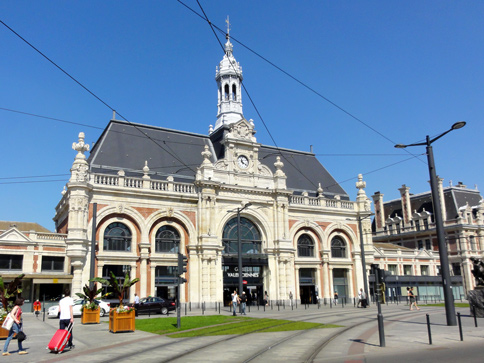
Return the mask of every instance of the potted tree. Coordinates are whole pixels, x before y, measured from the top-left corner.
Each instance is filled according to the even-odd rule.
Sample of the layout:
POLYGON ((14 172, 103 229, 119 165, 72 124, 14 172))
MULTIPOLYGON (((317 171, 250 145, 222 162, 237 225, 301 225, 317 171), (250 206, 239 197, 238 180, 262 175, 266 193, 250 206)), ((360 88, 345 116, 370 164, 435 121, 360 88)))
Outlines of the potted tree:
POLYGON ((136 278, 131 281, 127 272, 123 283, 117 279, 113 272, 110 272, 110 276, 109 280, 101 278, 95 278, 91 281, 99 282, 110 287, 113 291, 113 295, 119 299, 119 306, 110 310, 109 316, 109 330, 114 333, 120 332, 131 331, 135 331, 135 314, 134 307, 126 306, 124 305, 123 300, 130 287, 138 282, 140 278, 136 278))
POLYGON ((86 284, 83 288, 83 293, 76 293, 77 296, 84 300, 82 308, 81 323, 84 324, 93 324, 100 323, 100 314, 101 310, 99 306, 95 300, 97 298, 102 299, 111 294, 112 293, 107 293, 101 296, 98 296, 102 293, 103 289, 101 286, 98 290, 95 282, 92 288, 86 284))
POLYGON ((8 287, 6 288, 2 277, 0 277, 0 299, 2 306, 0 309, 0 338, 8 338, 9 331, 1 328, 1 326, 8 313, 11 311, 14 305, 15 301, 19 294, 21 294, 22 290, 20 287, 21 281, 25 274, 21 274, 8 284, 8 287))

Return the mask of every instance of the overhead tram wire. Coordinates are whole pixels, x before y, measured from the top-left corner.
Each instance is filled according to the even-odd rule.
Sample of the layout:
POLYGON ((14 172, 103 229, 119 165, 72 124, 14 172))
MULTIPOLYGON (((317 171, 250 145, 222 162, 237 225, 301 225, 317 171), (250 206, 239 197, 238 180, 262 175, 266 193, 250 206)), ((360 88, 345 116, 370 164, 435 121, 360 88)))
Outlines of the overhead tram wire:
MULTIPOLYGON (((74 81, 99 101, 111 110, 116 112, 117 114, 141 133, 141 135, 129 134, 132 136, 147 138, 178 161, 187 168, 195 172, 192 168, 185 164, 174 155, 159 144, 153 139, 140 130, 137 126, 127 119, 121 114, 82 84, 43 53, 11 28, 4 22, 0 20, 3 25, 27 44, 57 68, 74 81)), ((36 117, 39 117, 56 121, 79 125, 96 129, 104 130, 104 128, 63 120, 33 114, 4 108, 0 108, 1 109, 7 111, 20 113, 36 117)), ((235 38, 231 38, 242 46, 258 56, 300 83, 301 82, 260 55, 246 46, 235 38)), ((263 123, 268 133, 276 146, 279 149, 277 145, 253 101, 247 91, 246 87, 242 83, 242 85, 261 120, 263 123)), ((224 33, 221 29, 210 22, 210 20, 206 19, 182 2, 177 0, 183 5, 200 17, 206 21, 212 26, 216 28, 219 32, 224 33)), ((293 165, 306 179, 308 178, 300 171, 300 169, 293 165)), ((292 165, 290 161, 281 154, 288 163, 292 165)), ((26 183, 35 183, 35 181, 25 182, 26 183)), ((216 36, 216 37, 223 50, 222 45, 216 36)), ((57 181, 64 181, 62 180, 52 180, 52 182, 57 181)), ((38 181, 41 182, 51 182, 49 181, 38 181)), ((215 35, 215 31, 211 28, 215 35)), ((305 87, 310 88, 309 87, 303 84, 305 87)), ((379 171, 385 167, 378 169, 379 171)), ((314 184, 310 179, 310 183, 314 184)), ((12 182, 16 184, 20 182, 12 182)))
MULTIPOLYGON (((365 122, 331 100, 323 95, 319 92, 280 67, 271 61, 249 47, 234 37, 230 37, 233 40, 244 48, 269 64, 308 90, 324 100, 344 113, 353 119, 360 123, 388 141, 393 145, 397 144, 392 140, 365 122)), ((209 22, 210 26, 216 28, 220 33, 224 34, 224 30, 212 23, 180 0, 176 0, 202 19, 209 22)), ((410 155, 414 156, 416 155, 407 150, 402 149, 410 155)), ((425 164, 427 163, 419 158, 416 159, 425 164)))
MULTIPOLYGON (((4 25, 8 29, 23 41, 48 61, 72 80, 80 86, 104 105, 109 108, 112 112, 116 112, 123 120, 127 122, 136 129, 143 135, 154 143, 166 152, 176 160, 183 164, 185 163, 181 160, 175 155, 166 150, 163 146, 159 144, 149 136, 139 129, 138 126, 127 119, 120 113, 118 112, 112 107, 91 91, 85 86, 61 67, 43 53, 14 30, 1 20, 0 19, 0 23, 4 25)), ((197 172, 190 168, 195 174, 197 172)))
MULTIPOLYGON (((279 147, 273 137, 265 122, 253 100, 244 84, 241 81, 241 85, 255 110, 258 116, 262 122, 268 134, 272 140, 275 146, 282 158, 299 172, 301 176, 310 182, 316 190, 317 185, 302 172, 299 167, 295 165, 281 152, 279 147)), ((205 17, 205 19, 211 28, 222 50, 224 50, 224 47, 214 30, 211 22, 208 18, 199 1, 200 0, 196 0, 199 6, 205 17)), ((229 59, 230 64, 236 74, 237 74, 234 63, 229 59)), ((178 1, 182 4, 186 6, 179 0, 178 1)))

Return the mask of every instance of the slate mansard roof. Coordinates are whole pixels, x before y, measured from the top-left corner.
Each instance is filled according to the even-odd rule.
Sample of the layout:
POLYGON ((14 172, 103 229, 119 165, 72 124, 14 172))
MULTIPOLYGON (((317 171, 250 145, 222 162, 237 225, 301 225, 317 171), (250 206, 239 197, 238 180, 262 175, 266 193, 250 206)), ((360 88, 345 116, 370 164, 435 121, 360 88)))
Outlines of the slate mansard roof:
MULTIPOLYGON (((196 171, 203 161, 201 153, 207 144, 212 154, 211 161, 214 162, 223 157, 224 146, 220 143, 221 138, 220 132, 216 132, 209 136, 170 129, 115 120, 112 119, 92 149, 88 161, 91 172, 106 174, 114 174, 123 169, 127 176, 140 177, 144 174, 142 170, 147 160, 150 171, 149 175, 153 179, 165 180, 167 176, 172 175, 177 182, 194 182, 196 171)), ((274 164, 278 155, 284 164, 283 170, 287 177, 287 188, 297 194, 305 191, 314 196, 320 182, 325 197, 331 198, 338 194, 342 200, 349 200, 349 196, 317 159, 313 153, 278 148, 262 145, 259 150, 259 161, 275 172, 274 164)))
MULTIPOLYGON (((459 214, 459 209, 466 206, 467 204, 471 207, 477 207, 483 198, 482 198, 478 190, 457 186, 449 187, 443 189, 446 213, 445 220, 452 220, 458 218, 459 214)), ((433 214, 433 206, 431 193, 429 192, 419 194, 410 196, 411 204, 411 212, 417 211, 419 213, 424 210, 432 214, 433 214)), ((384 203, 385 218, 398 216, 402 217, 402 207, 400 198, 384 203)))

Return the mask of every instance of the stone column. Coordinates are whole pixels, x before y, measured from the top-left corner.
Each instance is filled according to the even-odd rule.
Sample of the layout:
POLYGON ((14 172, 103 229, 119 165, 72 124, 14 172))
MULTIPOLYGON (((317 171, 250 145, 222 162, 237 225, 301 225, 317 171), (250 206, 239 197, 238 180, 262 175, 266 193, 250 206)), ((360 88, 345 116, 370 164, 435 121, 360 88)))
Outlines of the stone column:
POLYGON ((328 267, 328 263, 327 261, 323 261, 323 297, 326 298, 331 298, 330 290, 329 277, 328 267))
POLYGON ((403 184, 401 188, 399 188, 399 189, 401 196, 401 200, 403 219, 404 222, 406 227, 410 227, 410 222, 412 218, 411 211, 411 207, 409 189, 411 189, 404 184, 403 184))
POLYGON ((353 268, 352 266, 347 269, 348 287, 349 298, 353 298, 355 296, 354 291, 354 285, 353 276, 354 276, 353 272, 353 268), (349 278, 348 276, 349 274, 349 278))
POLYGON ((377 192, 372 196, 374 203, 375 213, 375 217, 376 231, 378 232, 383 230, 385 226, 385 215, 383 202, 383 198, 384 194, 377 192))
MULTIPOLYGON (((129 299, 129 302, 133 302, 134 300, 134 295, 136 291, 136 284, 132 286, 129 291, 129 297, 124 297, 129 299)), ((137 267, 136 263, 130 265, 131 269, 130 274, 130 279, 132 280, 136 278, 137 267)))

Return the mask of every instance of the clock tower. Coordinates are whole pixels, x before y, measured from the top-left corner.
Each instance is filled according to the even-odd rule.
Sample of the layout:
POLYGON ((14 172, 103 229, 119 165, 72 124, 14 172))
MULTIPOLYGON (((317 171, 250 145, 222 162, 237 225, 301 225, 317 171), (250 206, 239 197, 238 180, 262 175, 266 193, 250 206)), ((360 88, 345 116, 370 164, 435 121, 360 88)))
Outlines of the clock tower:
POLYGON ((227 41, 225 45, 225 53, 219 65, 216 69, 216 74, 215 79, 218 86, 218 107, 217 120, 215 126, 215 130, 219 129, 221 126, 228 125, 239 121, 243 119, 242 102, 242 68, 233 55, 233 46, 230 40, 229 27, 230 23, 227 17, 227 32, 226 37, 227 41))

